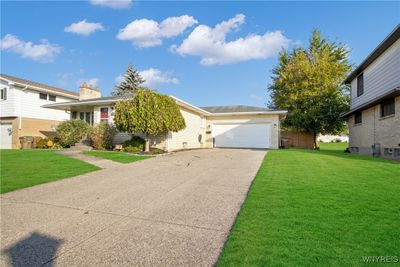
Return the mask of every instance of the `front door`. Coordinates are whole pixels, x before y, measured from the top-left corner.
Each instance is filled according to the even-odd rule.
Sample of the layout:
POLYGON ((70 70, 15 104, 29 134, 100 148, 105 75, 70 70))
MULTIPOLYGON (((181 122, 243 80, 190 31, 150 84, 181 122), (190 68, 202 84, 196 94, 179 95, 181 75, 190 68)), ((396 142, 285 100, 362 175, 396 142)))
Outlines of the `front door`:
POLYGON ((0 124, 1 128, 0 129, 0 136, 1 138, 0 149, 11 149, 12 147, 12 124, 10 123, 6 123, 8 124, 0 124))

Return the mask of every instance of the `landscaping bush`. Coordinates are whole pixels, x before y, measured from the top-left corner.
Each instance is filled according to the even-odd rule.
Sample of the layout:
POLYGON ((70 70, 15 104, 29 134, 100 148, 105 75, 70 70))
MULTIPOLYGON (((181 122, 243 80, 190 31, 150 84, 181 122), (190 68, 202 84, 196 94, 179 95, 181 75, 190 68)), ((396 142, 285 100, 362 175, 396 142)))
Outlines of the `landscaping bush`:
POLYGON ((122 144, 123 146, 123 150, 130 153, 139 152, 144 150, 145 140, 142 138, 138 136, 132 136, 132 138, 131 139, 126 141, 122 144))
POLYGON ((61 145, 64 147, 69 147, 81 141, 88 134, 90 127, 90 126, 87 122, 80 120, 68 120, 70 121, 65 121, 59 124, 56 130, 56 136, 59 140, 61 145))
POLYGON ((107 123, 101 123, 91 128, 89 135, 93 148, 98 150, 111 149, 112 149, 113 141, 114 138, 117 133, 116 127, 107 123))

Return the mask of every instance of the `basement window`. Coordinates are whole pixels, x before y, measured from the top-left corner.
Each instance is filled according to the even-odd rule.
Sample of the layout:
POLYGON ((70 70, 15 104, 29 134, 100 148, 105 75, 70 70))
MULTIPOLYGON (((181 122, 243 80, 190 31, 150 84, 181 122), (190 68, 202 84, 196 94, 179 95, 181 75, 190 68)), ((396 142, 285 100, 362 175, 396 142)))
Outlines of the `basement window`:
POLYGON ((362 112, 360 111, 361 112, 356 112, 354 115, 354 124, 361 124, 362 122, 362 112))
POLYGON ((386 101, 382 103, 381 104, 381 117, 384 117, 395 114, 395 99, 393 98, 391 99, 386 101))

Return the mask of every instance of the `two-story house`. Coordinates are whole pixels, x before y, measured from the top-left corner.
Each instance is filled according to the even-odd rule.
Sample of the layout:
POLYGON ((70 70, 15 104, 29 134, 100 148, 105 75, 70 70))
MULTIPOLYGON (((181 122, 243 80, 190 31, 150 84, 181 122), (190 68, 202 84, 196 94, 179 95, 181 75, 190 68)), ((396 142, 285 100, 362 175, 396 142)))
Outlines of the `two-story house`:
POLYGON ((351 152, 374 155, 392 159, 400 159, 400 25, 398 25, 375 49, 346 79, 343 83, 351 85, 351 94, 350 111, 343 115, 348 119, 349 134, 349 147, 351 152))
POLYGON ((70 118, 70 114, 59 110, 51 110, 41 107, 46 104, 64 102, 79 99, 79 94, 58 88, 18 78, 3 74, 0 74, 0 92, 1 96, 0 105, 0 148, 4 149, 9 148, 20 148, 19 136, 47 136, 53 132, 59 122, 70 118))

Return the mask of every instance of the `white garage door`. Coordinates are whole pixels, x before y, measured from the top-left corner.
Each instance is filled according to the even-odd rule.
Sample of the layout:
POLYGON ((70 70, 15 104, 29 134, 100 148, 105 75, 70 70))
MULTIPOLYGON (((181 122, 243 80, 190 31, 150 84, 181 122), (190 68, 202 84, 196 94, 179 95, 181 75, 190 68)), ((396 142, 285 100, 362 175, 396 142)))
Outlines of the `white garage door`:
POLYGON ((267 123, 262 124, 214 124, 213 129, 213 136, 215 139, 215 147, 221 147, 254 148, 269 148, 271 141, 271 125, 267 123))
POLYGON ((12 140, 12 124, 0 124, 0 139, 1 137, 0 144, 0 148, 3 149, 9 149, 11 148, 12 140))

